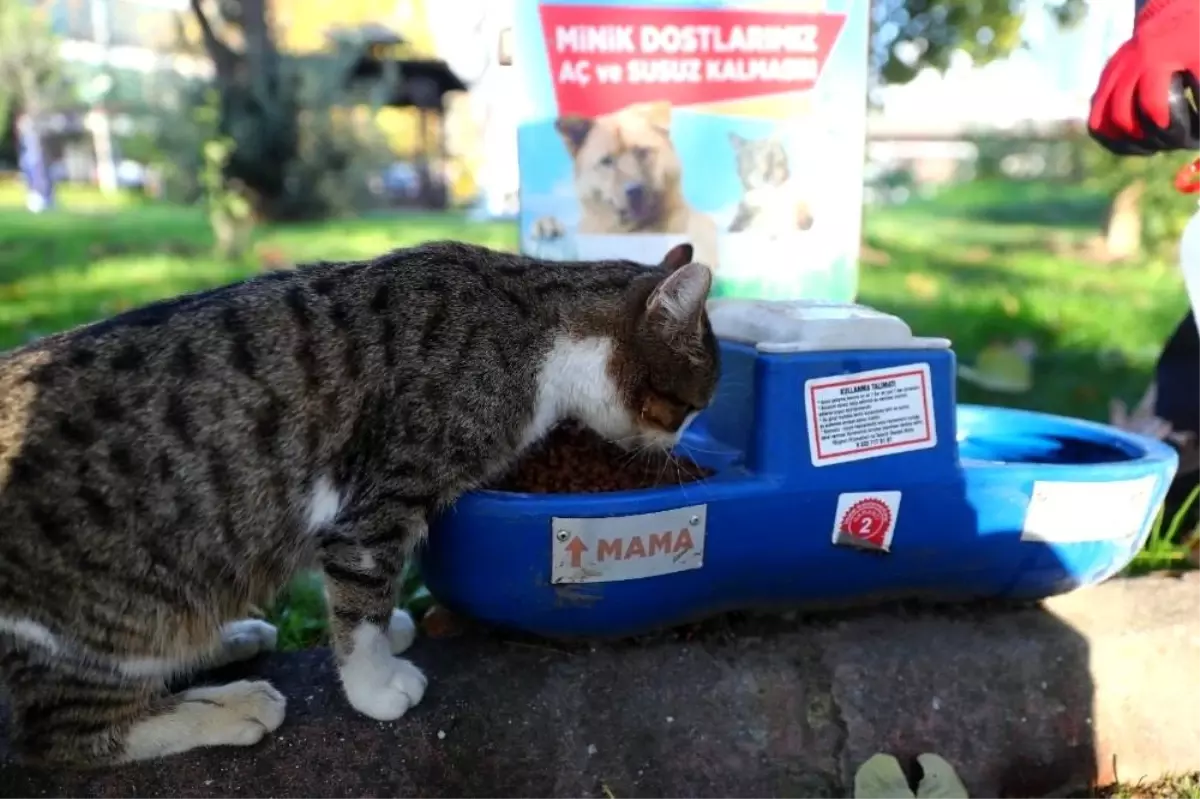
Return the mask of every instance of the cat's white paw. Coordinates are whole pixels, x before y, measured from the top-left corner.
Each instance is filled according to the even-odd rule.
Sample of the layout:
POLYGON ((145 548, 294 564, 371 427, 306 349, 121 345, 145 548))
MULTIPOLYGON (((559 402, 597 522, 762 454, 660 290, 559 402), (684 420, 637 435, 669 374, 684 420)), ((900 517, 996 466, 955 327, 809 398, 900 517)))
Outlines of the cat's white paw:
POLYGON ((211 744, 238 745, 250 745, 258 742, 266 733, 275 731, 283 722, 286 710, 286 699, 270 682, 244 680, 221 686, 195 688, 183 693, 179 714, 190 714, 203 722, 204 736, 211 744))
POLYGON ((362 714, 381 721, 391 721, 399 718, 423 698, 428 680, 415 665, 404 659, 394 657, 391 652, 391 643, 381 630, 373 625, 364 622, 353 634, 354 647, 340 669, 340 675, 347 698, 351 705, 362 714))
POLYGON ((122 760, 128 762, 181 753, 197 747, 253 745, 282 724, 286 710, 286 698, 267 681, 244 681, 224 685, 193 688, 179 695, 177 704, 168 712, 140 721, 131 728, 126 738, 122 760))
POLYGON ((231 662, 248 660, 264 652, 270 652, 276 650, 278 634, 276 627, 265 621, 257 619, 246 619, 232 622, 223 627, 221 633, 221 642, 222 650, 220 659, 224 662, 231 662))
POLYGON ((389 623, 388 636, 392 654, 398 655, 406 651, 413 643, 417 634, 417 626, 409 613, 400 609, 394 609, 389 623))
POLYGON ((347 684, 347 696, 353 707, 365 715, 381 721, 391 721, 399 718, 422 700, 428 680, 420 670, 408 660, 393 657, 387 667, 380 669, 380 681, 371 685, 358 684, 353 691, 347 684))

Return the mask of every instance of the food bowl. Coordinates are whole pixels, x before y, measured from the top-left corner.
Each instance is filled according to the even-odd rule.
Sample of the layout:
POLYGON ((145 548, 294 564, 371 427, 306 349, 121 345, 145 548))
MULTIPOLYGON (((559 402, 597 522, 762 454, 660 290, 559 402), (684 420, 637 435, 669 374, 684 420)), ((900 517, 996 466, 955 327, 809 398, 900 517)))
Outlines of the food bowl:
POLYGON ((626 490, 557 493, 487 489, 468 493, 433 522, 421 566, 431 593, 451 610, 485 622, 550 637, 608 637, 635 634, 736 609, 845 607, 913 596, 948 601, 972 598, 1041 598, 1102 581, 1122 569, 1141 548, 1178 464, 1174 450, 1161 442, 1100 424, 1027 411, 955 404, 955 359, 948 340, 914 337, 903 320, 856 304, 712 300, 710 313, 722 350, 722 374, 715 400, 687 431, 675 454, 703 467, 705 474, 626 490))

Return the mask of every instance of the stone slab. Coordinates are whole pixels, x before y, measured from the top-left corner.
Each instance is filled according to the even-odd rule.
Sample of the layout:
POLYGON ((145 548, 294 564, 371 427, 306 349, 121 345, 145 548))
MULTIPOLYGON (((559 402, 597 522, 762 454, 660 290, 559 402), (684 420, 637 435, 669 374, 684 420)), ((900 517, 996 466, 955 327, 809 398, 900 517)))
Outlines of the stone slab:
POLYGON ((973 796, 1036 796, 1110 780, 1114 760, 1121 780, 1200 769, 1200 693, 1193 690, 1200 646, 1200 573, 1177 578, 1157 577, 1115 581, 1035 606, 924 608, 902 605, 814 619, 746 616, 631 642, 567 645, 477 633, 416 643, 410 655, 432 678, 425 702, 397 723, 378 723, 356 715, 343 700, 327 653, 321 650, 267 657, 246 667, 271 679, 289 698, 288 718, 278 732, 253 748, 202 751, 144 765, 91 772, 43 773, 9 764, 0 766, 0 796, 607 796, 848 796, 856 766, 876 751, 889 750, 906 761, 923 751, 937 751, 955 765, 973 796))

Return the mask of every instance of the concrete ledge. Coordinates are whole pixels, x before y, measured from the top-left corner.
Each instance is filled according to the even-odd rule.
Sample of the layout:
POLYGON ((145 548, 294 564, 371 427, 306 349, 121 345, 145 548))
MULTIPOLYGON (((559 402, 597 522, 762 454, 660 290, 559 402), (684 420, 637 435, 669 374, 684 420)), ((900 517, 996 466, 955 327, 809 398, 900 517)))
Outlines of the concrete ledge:
POLYGON ((211 750, 133 768, 87 773, 39 773, 9 765, 0 767, 0 795, 187 796, 603 796, 798 796, 846 796, 857 765, 880 749, 904 758, 935 750, 955 765, 973 796, 1036 796, 1101 782, 1200 769, 1200 693, 1194 690, 1200 644, 1200 574, 1118 581, 1028 608, 889 609, 806 622, 756 617, 705 625, 693 636, 672 633, 636 642, 570 647, 480 635, 418 642, 411 655, 432 677, 425 703, 399 722, 381 725, 356 715, 345 703, 325 651, 271 657, 249 667, 273 680, 290 699, 288 719, 278 733, 250 750, 211 750))

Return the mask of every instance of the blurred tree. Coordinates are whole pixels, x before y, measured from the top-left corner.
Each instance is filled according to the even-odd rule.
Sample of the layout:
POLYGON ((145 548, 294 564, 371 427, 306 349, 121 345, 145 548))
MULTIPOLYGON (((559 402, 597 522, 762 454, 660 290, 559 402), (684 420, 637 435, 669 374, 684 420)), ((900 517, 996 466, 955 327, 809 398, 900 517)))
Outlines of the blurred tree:
POLYGON ((872 4, 872 31, 871 52, 873 73, 878 82, 892 84, 908 83, 922 68, 946 69, 955 50, 965 51, 978 64, 1004 57, 1022 44, 1021 27, 1027 13, 1049 13, 1059 25, 1070 26, 1079 21, 1086 12, 1086 0, 1046 0, 1039 2, 1024 0, 875 0, 872 4))
POLYGON ((271 218, 309 215, 303 209, 288 208, 285 180, 287 164, 297 156, 298 112, 294 89, 280 72, 279 54, 269 28, 265 0, 221 0, 215 4, 220 34, 199 0, 190 0, 191 10, 199 27, 205 52, 212 61, 219 98, 219 133, 238 142, 224 164, 227 175, 242 182, 258 195, 256 205, 260 215, 271 218))
MULTIPOLYGON (((375 26, 384 37, 390 32, 400 32, 407 44, 406 49, 415 57, 432 56, 435 51, 425 17, 423 0, 340 0, 336 3, 319 3, 308 0, 269 0, 272 23, 280 50, 285 53, 313 53, 326 51, 329 46, 331 30, 360 31, 375 26)), ((400 158, 408 159, 417 157, 421 138, 420 127, 423 117, 415 108, 381 108, 375 115, 376 122, 385 132, 392 151, 400 158)))
MULTIPOLYGON (((955 50, 967 53, 978 64, 1004 57, 1022 45, 1021 27, 1028 13, 1048 13, 1053 22, 1066 28, 1079 22, 1087 11, 1087 0, 1045 0, 1041 4, 1024 0, 873 0, 871 52, 873 81, 876 85, 905 83, 926 67, 946 69, 955 50)), ((1183 158, 1164 155, 1149 157, 1119 157, 1110 154, 1082 133, 1070 138, 1068 158, 1081 167, 1089 184, 1113 197, 1104 234, 1108 257, 1120 260, 1146 252, 1160 257, 1170 254, 1194 206, 1173 189, 1172 178, 1183 158)))
POLYGON ((401 30, 415 51, 424 51, 426 42, 419 21, 413 24, 412 14, 401 14, 399 7, 407 4, 401 0, 340 0, 335 4, 314 3, 309 0, 270 0, 271 23, 281 51, 304 53, 323 51, 328 47, 330 29, 350 30, 374 25, 383 30, 401 30))
POLYGON ((212 62, 219 101, 218 136, 236 143, 224 162, 226 178, 245 189, 259 217, 273 220, 315 218, 349 210, 344 204, 365 192, 367 173, 383 159, 380 147, 369 126, 338 110, 368 100, 351 96, 343 82, 351 61, 360 53, 351 44, 337 47, 320 70, 310 69, 302 59, 281 57, 267 0, 220 0, 209 5, 202 0, 190 0, 192 21, 196 24, 203 49, 212 62))
POLYGON ((69 97, 69 90, 59 52, 59 43, 50 26, 44 3, 15 0, 0 0, 0 124, 9 124, 15 110, 20 109, 35 115, 49 110, 69 97))

